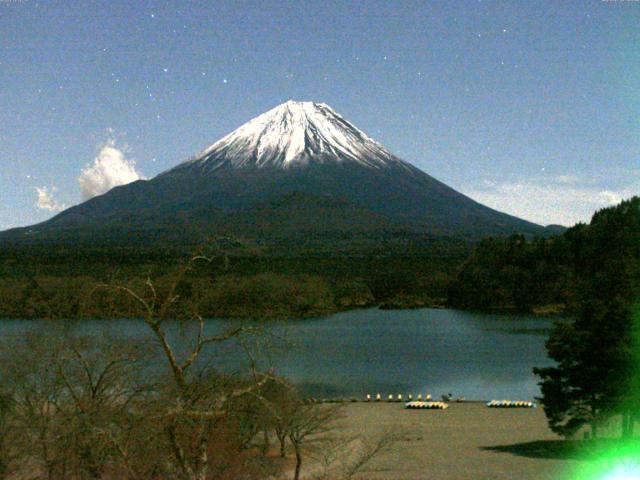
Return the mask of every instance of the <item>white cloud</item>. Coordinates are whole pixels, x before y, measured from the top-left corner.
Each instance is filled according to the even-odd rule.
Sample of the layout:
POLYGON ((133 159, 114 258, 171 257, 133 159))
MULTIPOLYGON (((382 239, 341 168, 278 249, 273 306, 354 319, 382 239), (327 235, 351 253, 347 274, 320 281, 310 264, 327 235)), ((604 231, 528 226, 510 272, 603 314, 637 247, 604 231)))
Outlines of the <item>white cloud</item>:
MULTIPOLYGON (((609 205, 613 205, 619 203, 624 199, 623 197, 624 193, 619 192, 615 192, 607 190, 599 191, 599 197, 604 201, 606 201, 609 205)), ((637 193, 640 194, 640 189, 637 193)))
POLYGON ((143 178, 139 172, 135 169, 135 161, 126 158, 123 150, 116 147, 114 140, 109 140, 100 150, 92 165, 87 165, 82 171, 78 179, 80 185, 83 200, 87 200, 94 197, 105 193, 115 187, 120 185, 124 185, 143 178))
POLYGON ((58 212, 64 210, 67 206, 58 202, 54 197, 55 192, 57 192, 57 188, 53 187, 50 189, 45 186, 41 187, 36 187, 37 197, 38 195, 36 206, 41 209, 47 210, 51 212, 58 212))
POLYGON ((566 176, 497 182, 486 181, 482 188, 469 191, 465 193, 479 202, 496 209, 542 225, 559 224, 570 226, 578 222, 589 222, 594 212, 602 208, 614 205, 635 195, 640 195, 640 178, 630 175, 625 182, 616 189, 598 187, 592 180, 566 176))

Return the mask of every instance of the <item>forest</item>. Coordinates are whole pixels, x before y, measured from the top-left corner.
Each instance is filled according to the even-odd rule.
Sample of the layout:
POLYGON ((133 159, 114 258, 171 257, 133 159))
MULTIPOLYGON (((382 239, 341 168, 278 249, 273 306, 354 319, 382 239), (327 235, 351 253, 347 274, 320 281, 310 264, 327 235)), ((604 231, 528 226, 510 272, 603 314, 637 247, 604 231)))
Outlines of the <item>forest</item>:
POLYGON ((542 395, 541 402, 552 430, 570 438, 588 425, 590 437, 598 437, 601 426, 613 419, 620 418, 621 434, 626 439, 633 439, 635 426, 640 418, 640 198, 636 197, 614 207, 601 210, 594 215, 590 224, 570 232, 570 266, 574 271, 570 287, 573 309, 570 319, 557 321, 546 345, 548 354, 555 362, 555 366, 533 370, 539 376, 542 395))
POLYGON ((166 249, 135 247, 127 249, 81 247, 73 249, 61 246, 4 248, 0 253, 0 316, 7 318, 76 318, 81 315, 97 318, 112 318, 136 315, 121 299, 88 299, 92 290, 99 284, 115 282, 133 287, 153 278, 160 288, 173 282, 177 272, 194 251, 205 251, 212 260, 193 269, 180 281, 180 294, 190 299, 205 317, 260 318, 303 318, 325 315, 348 309, 376 306, 383 308, 445 307, 492 312, 514 311, 542 315, 571 315, 577 311, 580 280, 593 257, 618 254, 618 246, 612 242, 593 245, 596 232, 605 238, 617 231, 627 232, 631 243, 640 236, 628 225, 614 223, 614 213, 626 209, 633 211, 639 200, 635 197, 617 206, 596 212, 590 224, 578 224, 556 236, 528 238, 522 235, 486 238, 476 242, 445 238, 417 248, 402 248, 397 245, 386 251, 351 251, 334 254, 279 250, 264 252, 227 239, 215 239, 203 246, 166 249))
POLYGON ((448 288, 447 296, 449 305, 455 308, 498 311, 511 310, 552 314, 557 313, 574 314, 578 312, 581 292, 585 289, 585 281, 599 274, 595 269, 594 264, 608 269, 620 268, 619 276, 636 267, 631 259, 636 258, 640 246, 638 224, 640 197, 635 197, 614 207, 602 209, 594 214, 590 224, 577 224, 560 235, 549 238, 537 238, 528 240, 522 236, 512 236, 504 238, 490 238, 482 240, 473 253, 459 268, 448 288))
MULTIPOLYGON (((208 317, 303 318, 330 314, 338 311, 377 305, 387 308, 412 308, 444 305, 448 283, 456 267, 469 252, 422 253, 378 255, 266 255, 229 253, 223 248, 209 246, 199 251, 206 251, 211 260, 192 269, 180 282, 179 292, 196 304, 199 312, 208 317)), ((81 315, 97 318, 115 318, 135 315, 119 297, 107 303, 88 299, 92 290, 101 283, 121 283, 134 288, 152 277, 160 289, 172 283, 188 256, 182 252, 100 252, 90 251, 67 252, 51 250, 5 252, 0 262, 0 316, 7 318, 76 318, 81 315)))

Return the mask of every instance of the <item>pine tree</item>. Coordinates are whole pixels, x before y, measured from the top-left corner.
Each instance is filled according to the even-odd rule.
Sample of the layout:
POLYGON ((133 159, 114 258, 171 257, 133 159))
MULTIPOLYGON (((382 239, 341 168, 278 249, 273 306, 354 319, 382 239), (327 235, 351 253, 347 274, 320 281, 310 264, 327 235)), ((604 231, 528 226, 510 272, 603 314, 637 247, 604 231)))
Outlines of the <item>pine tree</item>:
POLYGON ((640 295, 640 198, 636 197, 617 206, 599 211, 593 217, 591 224, 572 239, 579 248, 574 252, 579 283, 578 313, 573 321, 557 323, 547 344, 548 355, 558 364, 554 367, 533 370, 541 379, 542 403, 552 430, 566 436, 572 435, 585 424, 590 424, 596 436, 598 423, 614 415, 623 415, 623 435, 632 434, 640 397, 638 377, 639 371, 634 319, 636 303, 640 295))

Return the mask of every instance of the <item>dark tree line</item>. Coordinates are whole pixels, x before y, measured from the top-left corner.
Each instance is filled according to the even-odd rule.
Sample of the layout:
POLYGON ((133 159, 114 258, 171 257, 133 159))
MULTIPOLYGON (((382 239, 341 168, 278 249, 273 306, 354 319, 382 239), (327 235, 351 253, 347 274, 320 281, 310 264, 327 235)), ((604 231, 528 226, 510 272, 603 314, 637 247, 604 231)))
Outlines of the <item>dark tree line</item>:
POLYGON ((557 323, 547 343, 548 354, 558 363, 556 367, 535 369, 535 373, 541 377, 542 403, 552 429, 565 436, 573 435, 585 425, 590 425, 593 436, 598 434, 598 425, 615 416, 621 416, 623 436, 633 436, 635 423, 640 420, 640 227, 640 198, 636 197, 617 206, 596 212, 589 225, 572 232, 572 242, 579 254, 574 257, 576 315, 570 320, 557 323))
POLYGON ((462 266, 449 288, 449 304, 461 308, 493 310, 543 311, 566 314, 564 320, 557 322, 547 343, 548 354, 558 366, 534 370, 541 377, 542 403, 551 427, 555 432, 569 436, 589 424, 597 435, 598 425, 615 416, 621 416, 623 435, 633 435, 634 423, 639 419, 640 383, 640 262, 640 197, 635 197, 616 206, 595 212, 589 225, 578 224, 561 235, 547 239, 539 238, 528 240, 521 236, 485 239, 477 247, 472 255, 462 266))
MULTIPOLYGON (((377 305, 400 308, 439 305, 445 302, 447 283, 463 256, 443 257, 433 254, 401 254, 382 256, 326 254, 299 256, 274 256, 248 250, 243 253, 235 251, 227 263, 197 265, 181 285, 181 294, 197 300, 199 312, 208 317, 261 318, 303 318, 326 315, 345 310, 377 305)), ((97 253, 94 258, 89 252, 80 250, 76 256, 52 247, 50 252, 0 251, 0 318, 46 318, 73 319, 80 314, 88 292, 98 283, 115 282, 135 289, 143 285, 148 275, 152 275, 158 288, 171 284, 173 272, 185 258, 177 256, 162 256, 143 251, 139 254, 97 253)), ((85 314, 96 318, 114 318, 132 316, 129 303, 124 298, 113 298, 109 304, 94 302, 85 314)))
POLYGON ((457 308, 500 311, 509 310, 528 312, 540 307, 554 306, 558 309, 572 308, 575 303, 576 285, 576 267, 580 253, 579 246, 575 242, 575 238, 580 236, 585 226, 578 224, 559 237, 528 239, 521 235, 513 235, 509 237, 483 239, 473 253, 462 265, 449 286, 448 293, 449 304, 457 308))

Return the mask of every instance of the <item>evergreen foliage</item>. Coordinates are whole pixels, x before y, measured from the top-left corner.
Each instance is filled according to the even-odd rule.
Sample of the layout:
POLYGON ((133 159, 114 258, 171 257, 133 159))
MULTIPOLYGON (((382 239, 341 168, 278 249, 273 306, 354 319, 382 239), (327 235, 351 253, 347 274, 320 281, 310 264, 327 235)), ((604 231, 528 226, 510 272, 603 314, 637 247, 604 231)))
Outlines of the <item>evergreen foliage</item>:
POLYGON ((639 371, 636 337, 638 327, 634 320, 640 292, 640 198, 636 197, 617 206, 596 212, 589 225, 570 232, 571 249, 575 254, 572 261, 575 277, 576 314, 572 320, 557 323, 547 344, 549 355, 558 363, 555 367, 535 369, 535 373, 541 377, 542 403, 551 428, 558 433, 568 436, 575 433, 586 424, 591 425, 593 434, 597 435, 597 424, 619 413, 623 416, 623 435, 633 434, 633 423, 637 421, 640 392, 637 388, 639 371))

